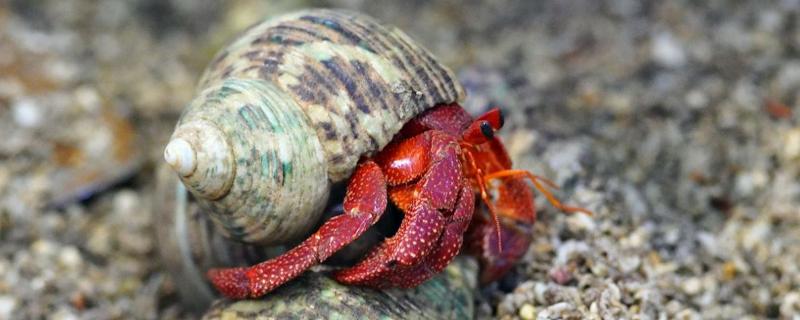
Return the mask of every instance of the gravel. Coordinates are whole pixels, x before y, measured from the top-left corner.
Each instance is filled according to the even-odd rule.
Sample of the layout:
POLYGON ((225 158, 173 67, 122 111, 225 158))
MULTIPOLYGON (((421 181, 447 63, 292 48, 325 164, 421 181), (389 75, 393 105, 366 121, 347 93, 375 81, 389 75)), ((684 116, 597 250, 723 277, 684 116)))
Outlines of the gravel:
MULTIPOLYGON (((798 1, 589 1, 412 2, 333 0, 321 4, 359 10, 402 28, 457 71, 470 95, 464 106, 474 114, 496 105, 507 111, 507 124, 502 133, 516 166, 552 179, 563 188, 557 193, 564 202, 589 208, 595 215, 562 215, 542 200, 532 249, 508 277, 477 292, 478 317, 507 319, 606 318, 800 318, 800 127, 796 110, 800 100, 800 33, 798 1)), ((0 318, 191 318, 179 305, 171 278, 159 266, 152 230, 153 167, 160 160, 162 148, 201 71, 213 53, 242 28, 268 14, 321 3, 316 2, 239 0, 220 4, 209 1, 12 1, 0 5, 0 202, 0 318)))

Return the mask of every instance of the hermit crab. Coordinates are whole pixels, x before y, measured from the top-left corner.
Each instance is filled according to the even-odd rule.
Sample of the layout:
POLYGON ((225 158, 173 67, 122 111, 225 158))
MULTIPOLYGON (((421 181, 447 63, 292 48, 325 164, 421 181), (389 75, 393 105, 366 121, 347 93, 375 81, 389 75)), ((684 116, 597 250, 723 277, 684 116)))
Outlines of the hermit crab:
POLYGON ((507 152, 495 132, 503 126, 502 114, 496 108, 474 119, 458 105, 465 93, 451 72, 400 30, 380 24, 365 15, 336 10, 308 10, 280 16, 253 26, 216 56, 201 79, 197 95, 182 115, 165 150, 165 159, 222 232, 231 239, 265 246, 291 243, 305 238, 284 254, 250 267, 225 268, 208 270, 208 278, 223 295, 233 298, 260 297, 323 261, 368 230, 391 205, 405 214, 398 230, 353 266, 333 272, 332 277, 341 283, 378 287, 414 287, 441 271, 463 248, 480 258, 484 283, 498 278, 518 260, 530 244, 530 227, 535 221, 534 200, 528 182, 543 193, 554 206, 565 211, 586 211, 560 204, 547 189, 555 185, 526 171, 513 169, 507 152), (332 189, 344 183, 343 214, 327 219, 309 236, 320 220, 332 189))

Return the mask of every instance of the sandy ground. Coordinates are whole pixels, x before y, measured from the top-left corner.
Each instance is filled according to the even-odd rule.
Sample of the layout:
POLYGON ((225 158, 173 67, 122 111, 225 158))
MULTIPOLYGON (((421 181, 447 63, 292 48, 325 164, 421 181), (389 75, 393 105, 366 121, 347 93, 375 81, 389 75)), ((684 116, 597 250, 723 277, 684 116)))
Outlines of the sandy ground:
POLYGON ((465 105, 475 113, 497 105, 509 114, 502 134, 517 166, 550 177, 563 187, 558 195, 567 202, 590 208, 596 215, 562 215, 543 202, 532 248, 512 274, 478 293, 478 317, 540 319, 571 318, 771 318, 798 319, 800 312, 800 132, 796 109, 800 99, 800 30, 798 1, 649 1, 454 1, 401 3, 388 1, 230 1, 223 5, 206 1, 67 1, 0 2, 0 241, 0 318, 179 318, 188 316, 178 303, 170 277, 159 267, 152 227, 153 176, 166 139, 207 61, 233 34, 265 16, 308 6, 332 6, 360 10, 403 29, 458 73, 470 96, 465 105))

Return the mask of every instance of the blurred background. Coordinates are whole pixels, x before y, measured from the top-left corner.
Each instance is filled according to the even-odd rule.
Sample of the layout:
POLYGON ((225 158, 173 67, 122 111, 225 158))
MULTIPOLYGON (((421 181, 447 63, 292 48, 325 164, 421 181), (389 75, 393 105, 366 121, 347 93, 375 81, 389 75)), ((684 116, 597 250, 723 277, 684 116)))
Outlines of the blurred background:
POLYGON ((153 177, 167 139, 183 107, 190 101, 198 77, 215 52, 251 23, 291 10, 309 7, 339 7, 361 11, 404 30, 457 72, 470 97, 464 104, 473 114, 497 105, 509 114, 502 133, 516 166, 554 179, 563 188, 559 195, 565 202, 593 209, 595 216, 563 215, 543 203, 532 248, 511 275, 477 293, 478 317, 519 318, 774 318, 797 319, 800 309, 800 132, 796 111, 800 98, 800 1, 561 1, 232 1, 146 0, 116 1, 62 0, 57 1, 15 0, 0 2, 0 318, 180 318, 192 316, 180 307, 171 278, 160 267, 152 230, 153 177))

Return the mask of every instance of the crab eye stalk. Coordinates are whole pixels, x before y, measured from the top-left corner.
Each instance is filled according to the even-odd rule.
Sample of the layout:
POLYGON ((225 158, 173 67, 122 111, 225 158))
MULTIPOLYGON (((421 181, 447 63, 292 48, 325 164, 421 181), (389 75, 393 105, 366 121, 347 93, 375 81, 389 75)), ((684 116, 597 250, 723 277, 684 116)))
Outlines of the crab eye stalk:
POLYGON ((503 125, 504 121, 502 113, 499 108, 495 108, 485 113, 472 122, 468 128, 463 132, 463 141, 474 144, 481 144, 489 141, 495 138, 495 131, 499 130, 503 125))
POLYGON ((491 123, 485 120, 479 120, 481 119, 473 121, 468 128, 463 132, 462 139, 466 142, 472 144, 482 144, 488 142, 494 138, 494 129, 491 124, 491 123))
POLYGON ((481 132, 486 139, 489 140, 493 138, 494 138, 494 129, 488 121, 481 121, 480 124, 480 128, 481 132))
POLYGON ((498 108, 493 108, 479 117, 478 117, 476 121, 487 121, 491 126, 494 130, 498 130, 502 128, 504 124, 504 117, 502 111, 498 108))

